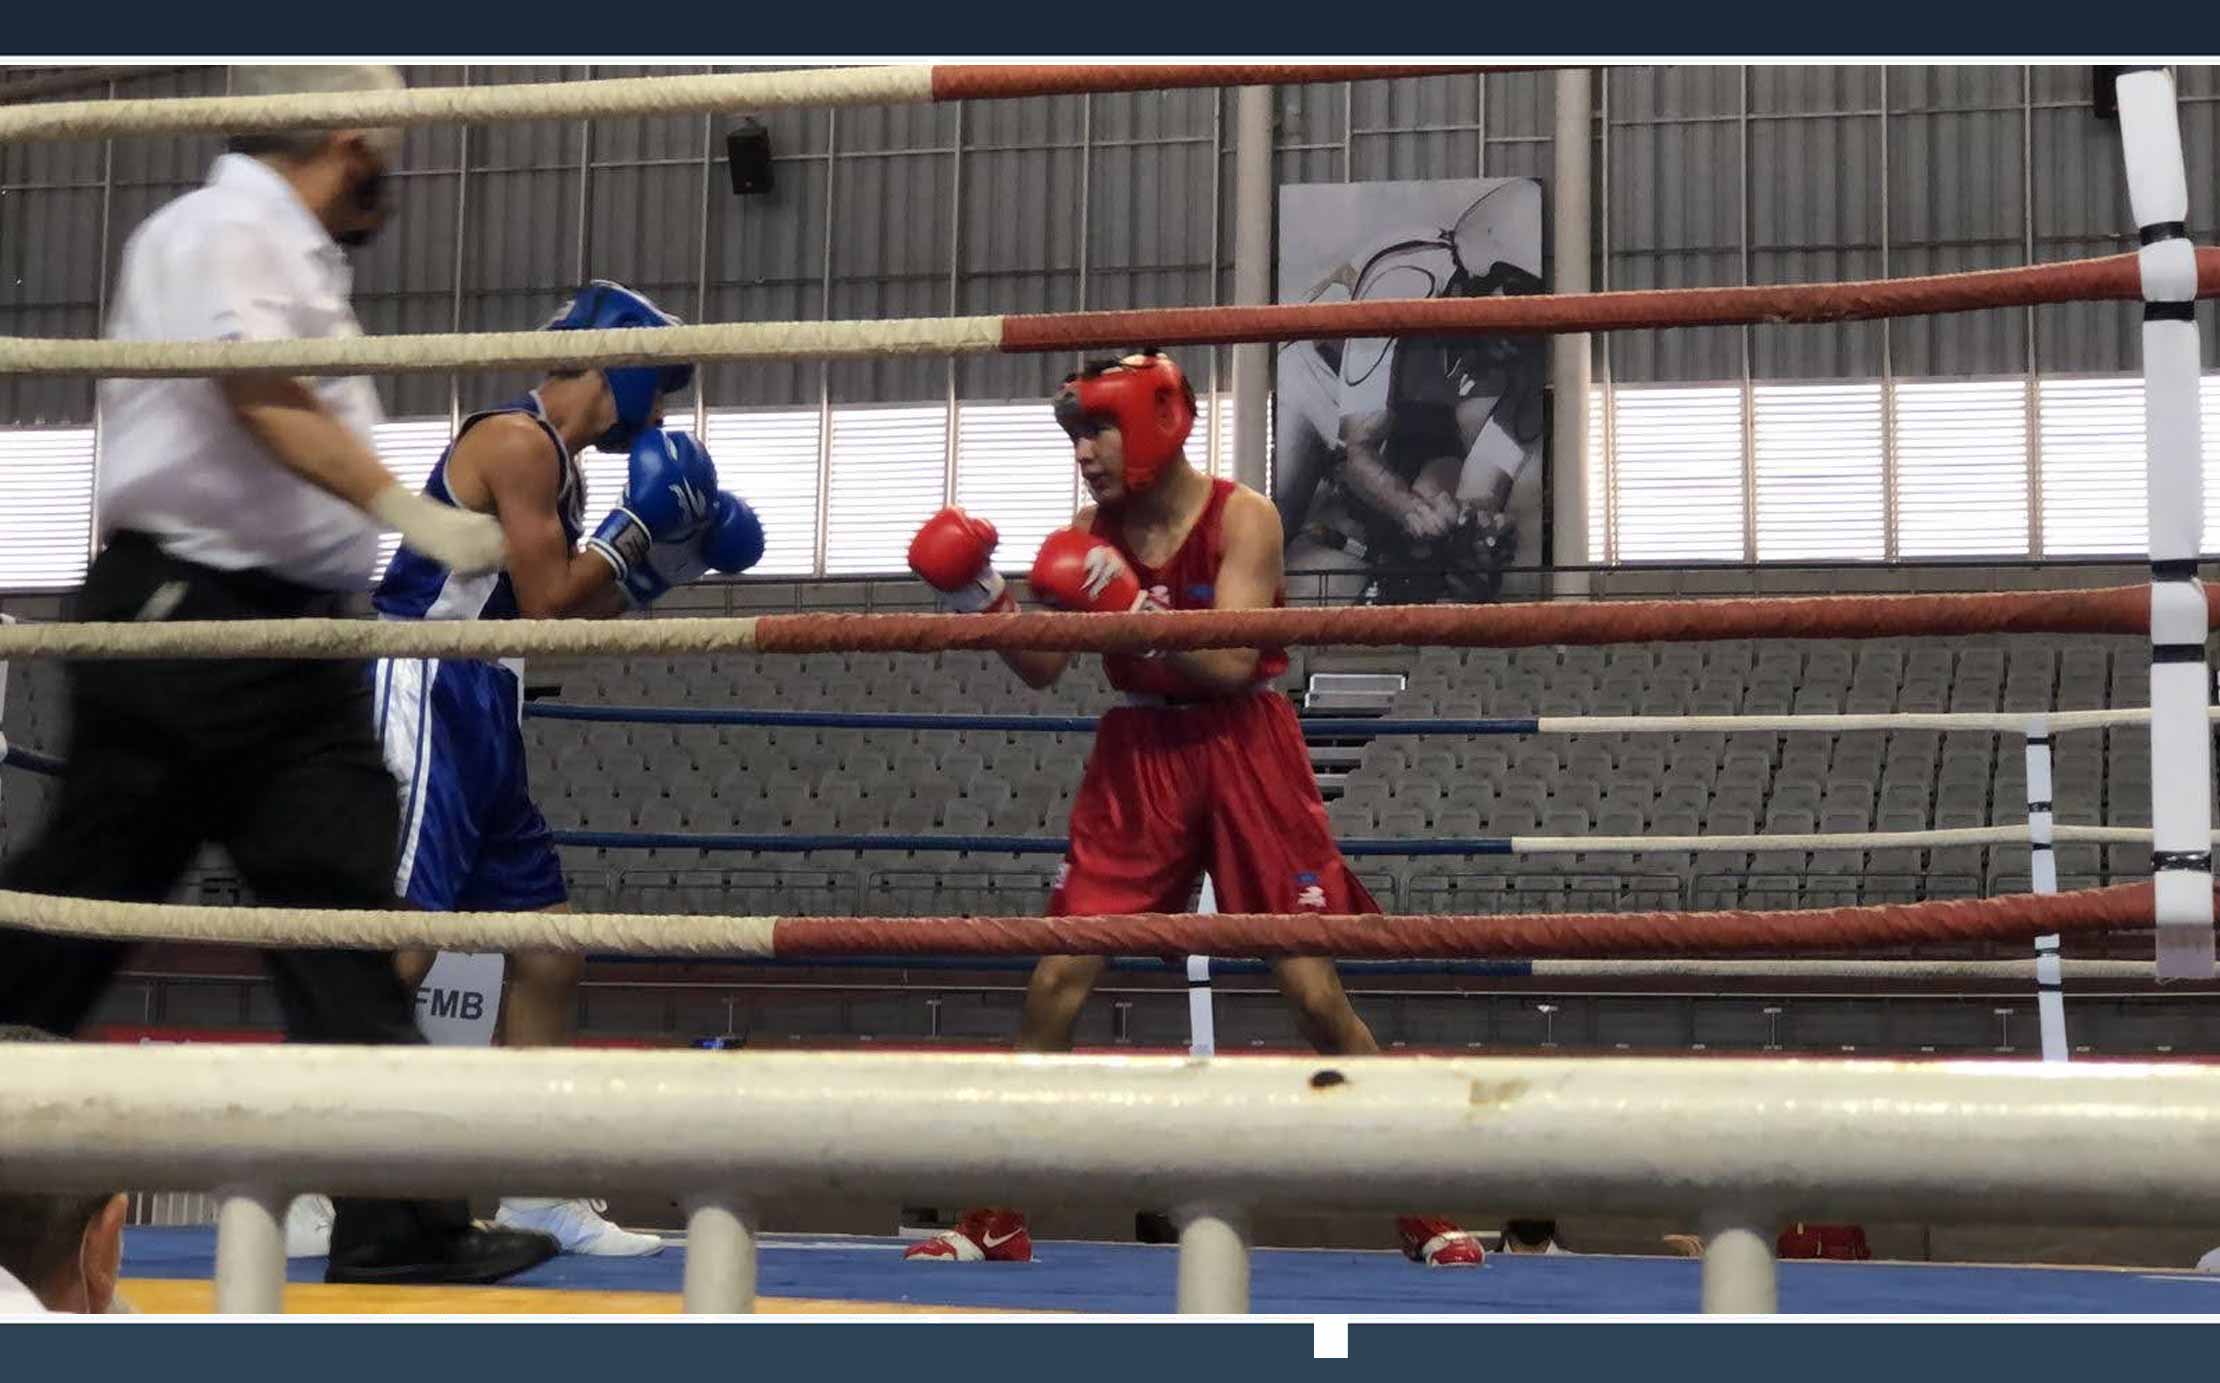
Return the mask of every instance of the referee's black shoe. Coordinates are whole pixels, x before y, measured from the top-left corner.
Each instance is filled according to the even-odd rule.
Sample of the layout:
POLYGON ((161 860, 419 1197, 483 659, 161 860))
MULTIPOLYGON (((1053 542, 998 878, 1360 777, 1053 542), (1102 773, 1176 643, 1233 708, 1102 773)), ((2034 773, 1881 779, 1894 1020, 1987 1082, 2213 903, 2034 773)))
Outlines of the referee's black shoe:
POLYGON ((561 1252, 554 1237, 539 1232, 473 1226, 462 1202, 336 1201, 333 1238, 325 1279, 327 1283, 372 1284, 484 1285, 498 1282, 547 1261, 561 1252))

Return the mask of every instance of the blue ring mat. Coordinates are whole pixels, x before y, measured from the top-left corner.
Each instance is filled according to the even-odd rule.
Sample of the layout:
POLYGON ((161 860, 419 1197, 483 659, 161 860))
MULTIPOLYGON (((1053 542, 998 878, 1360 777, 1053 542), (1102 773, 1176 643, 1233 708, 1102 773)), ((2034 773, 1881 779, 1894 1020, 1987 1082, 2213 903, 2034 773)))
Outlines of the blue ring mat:
MULTIPOLYGON (((1392 1251, 1257 1249, 1252 1255, 1252 1308, 1261 1314, 1691 1314, 1699 1309, 1699 1263, 1660 1257, 1491 1255, 1483 1269, 1424 1269, 1392 1251)), ((760 1240, 758 1291, 763 1295, 932 1306, 1151 1314, 1174 1309, 1175 1249, 1161 1244, 1037 1242, 1032 1264, 904 1263, 898 1238, 766 1234, 760 1240)), ((2220 1276, 2181 1271, 1790 1261, 1780 1266, 1780 1309, 1789 1314, 2220 1314, 2220 1276)), ((680 1291, 685 1249, 676 1239, 661 1255, 629 1259, 563 1257, 507 1281, 504 1286, 599 1291, 680 1291)), ((198 1227, 134 1227, 125 1234, 124 1277, 211 1279, 215 1231, 198 1227)), ((291 1260, 289 1281, 321 1282, 324 1260, 291 1260)))

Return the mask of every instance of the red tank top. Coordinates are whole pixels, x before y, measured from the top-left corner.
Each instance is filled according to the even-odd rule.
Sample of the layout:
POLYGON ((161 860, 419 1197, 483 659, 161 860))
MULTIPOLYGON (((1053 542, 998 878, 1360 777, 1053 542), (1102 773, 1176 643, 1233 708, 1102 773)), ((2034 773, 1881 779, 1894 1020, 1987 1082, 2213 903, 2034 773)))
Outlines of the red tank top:
MULTIPOLYGON (((1223 512, 1237 485, 1229 479, 1214 479, 1207 505, 1172 558, 1160 567, 1151 567, 1137 558, 1112 515, 1098 509, 1091 534, 1112 544, 1132 567, 1143 588, 1172 610, 1214 608, 1217 578, 1224 554, 1223 512)), ((1184 699, 1209 699, 1225 693, 1190 681, 1161 660, 1126 654, 1105 654, 1104 660, 1109 682, 1118 690, 1184 699)), ((1286 673, 1290 661, 1284 648, 1269 647, 1261 649, 1254 680, 1261 685, 1286 673)), ((1284 586, 1274 592, 1273 608, 1284 606, 1284 586)))

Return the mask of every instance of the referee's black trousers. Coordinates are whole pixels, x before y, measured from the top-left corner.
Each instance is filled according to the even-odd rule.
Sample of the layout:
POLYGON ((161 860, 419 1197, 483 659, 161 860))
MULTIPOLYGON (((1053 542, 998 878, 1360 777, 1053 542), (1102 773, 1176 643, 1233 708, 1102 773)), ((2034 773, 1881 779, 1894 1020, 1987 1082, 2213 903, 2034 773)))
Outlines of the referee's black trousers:
MULTIPOLYGON (((270 906, 401 908, 393 887, 399 813, 395 787, 373 734, 368 675, 362 662, 213 658, 176 660, 76 660, 66 664, 70 726, 60 793, 38 837, 0 868, 0 883, 16 890, 124 901, 163 902, 206 841, 222 845, 259 902, 270 906)), ((142 534, 118 534, 93 563, 71 617, 88 622, 281 618, 340 614, 342 598, 259 572, 226 572, 171 558, 142 534)), ((383 951, 264 950, 290 1040, 309 1043, 422 1044, 411 999, 383 951)), ((0 929, 0 1020, 70 1034, 92 1010, 127 953, 127 944, 0 929)), ((370 1239, 395 1246, 468 1227, 463 1202, 337 1201, 333 1248, 370 1239)))

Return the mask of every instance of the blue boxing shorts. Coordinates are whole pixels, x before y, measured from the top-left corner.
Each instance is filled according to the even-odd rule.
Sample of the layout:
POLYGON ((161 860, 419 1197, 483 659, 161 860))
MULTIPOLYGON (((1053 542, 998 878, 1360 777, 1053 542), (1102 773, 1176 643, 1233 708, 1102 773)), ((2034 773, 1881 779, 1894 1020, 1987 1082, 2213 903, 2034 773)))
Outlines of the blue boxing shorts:
POLYGON ((402 807, 401 851, 396 870, 396 890, 411 902, 433 911, 526 911, 566 902, 567 893, 549 827, 529 796, 521 716, 520 674, 502 663, 472 660, 382 659, 373 664, 376 727, 388 767, 397 779, 402 807))

